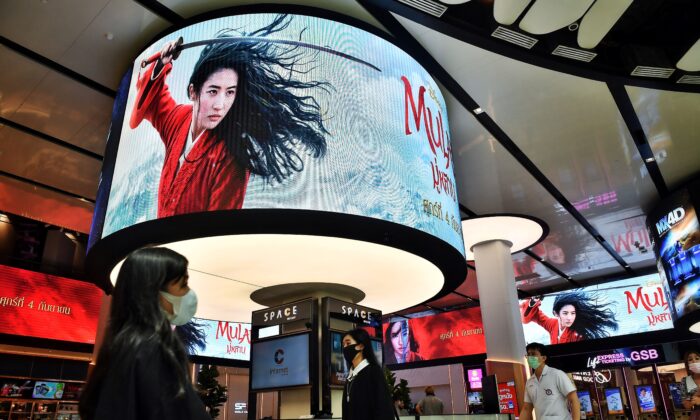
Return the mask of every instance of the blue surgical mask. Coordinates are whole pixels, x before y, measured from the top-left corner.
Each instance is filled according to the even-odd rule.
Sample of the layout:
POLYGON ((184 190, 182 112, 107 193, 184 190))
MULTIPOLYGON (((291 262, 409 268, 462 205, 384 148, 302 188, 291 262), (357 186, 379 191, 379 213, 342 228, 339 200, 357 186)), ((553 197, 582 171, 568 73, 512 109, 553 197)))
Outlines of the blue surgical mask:
POLYGON ((167 313, 166 311, 166 316, 172 325, 180 326, 185 324, 190 321, 195 314, 197 309, 197 297, 194 291, 191 288, 184 296, 176 296, 160 290, 160 295, 173 305, 173 314, 167 313))
POLYGON ((541 363, 538 356, 528 356, 527 359, 528 364, 531 368, 536 370, 540 365, 541 363))

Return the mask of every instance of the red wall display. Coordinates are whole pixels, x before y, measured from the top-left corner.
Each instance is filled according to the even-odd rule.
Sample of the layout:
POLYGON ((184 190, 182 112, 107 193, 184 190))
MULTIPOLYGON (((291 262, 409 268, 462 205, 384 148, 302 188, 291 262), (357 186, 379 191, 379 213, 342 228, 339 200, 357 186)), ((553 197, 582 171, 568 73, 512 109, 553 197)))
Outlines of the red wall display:
POLYGON ((51 275, 0 265, 0 333, 82 343, 94 344, 101 301, 102 290, 89 283, 51 275))
POLYGON ((513 382, 506 383, 498 383, 498 390, 499 406, 501 414, 519 414, 516 396, 516 391, 515 386, 513 382))

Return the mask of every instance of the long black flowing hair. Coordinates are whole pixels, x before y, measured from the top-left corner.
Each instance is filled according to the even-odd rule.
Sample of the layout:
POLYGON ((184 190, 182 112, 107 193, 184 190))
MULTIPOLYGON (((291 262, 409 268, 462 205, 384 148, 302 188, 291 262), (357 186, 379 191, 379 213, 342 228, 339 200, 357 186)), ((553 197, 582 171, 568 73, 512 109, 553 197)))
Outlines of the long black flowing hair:
POLYGON ((205 325, 194 319, 183 325, 175 327, 175 332, 184 345, 185 349, 188 354, 195 354, 198 348, 200 351, 205 349, 207 344, 206 339, 205 325))
POLYGON ((565 305, 572 305, 576 311, 575 321, 570 328, 586 339, 593 339, 609 337, 609 330, 618 330, 618 324, 613 311, 604 304, 597 304, 598 295, 594 293, 571 292, 558 295, 553 304, 553 310, 557 315, 565 305))
POLYGON ((361 328, 357 328, 349 331, 344 334, 349 335, 355 340, 357 344, 363 344, 364 346, 363 351, 362 349, 363 358, 367 360, 369 364, 374 365, 380 365, 374 353, 373 347, 369 333, 365 330, 361 328))
MULTIPOLYGON (((303 82, 294 77, 313 71, 307 67, 318 53, 314 52, 311 57, 302 47, 277 44, 258 39, 252 40, 243 39, 237 42, 211 43, 204 48, 190 78, 190 83, 199 97, 203 85, 211 74, 223 69, 233 69, 238 74, 238 84, 235 101, 226 116, 213 131, 224 141, 228 151, 241 167, 265 178, 268 182, 272 180, 281 182, 293 173, 303 171, 304 163, 298 153, 299 148, 303 147, 316 159, 326 153, 326 135, 330 134, 325 127, 320 106, 310 91, 318 89, 328 92, 332 87, 329 83, 320 81, 303 82), (303 71, 295 67, 306 67, 303 71)), ((252 37, 265 37, 284 30, 289 26, 292 18, 285 15, 278 15, 271 24, 249 33, 241 33, 234 30, 224 30, 216 36, 222 38, 235 36, 252 37)))
MULTIPOLYGON (((384 334, 384 343, 383 345, 384 361, 385 364, 396 364, 397 362, 395 355, 395 350, 393 346, 393 342, 391 340, 391 331, 394 325, 398 323, 406 323, 406 327, 410 328, 407 320, 401 320, 399 321, 390 322, 384 334)), ((409 329, 409 350, 415 353, 419 351, 419 344, 409 329)))
POLYGON ((122 378, 118 375, 128 366, 133 363, 144 343, 155 342, 169 371, 175 372, 176 383, 163 384, 171 394, 179 397, 184 395, 186 386, 190 386, 185 351, 180 340, 175 334, 160 305, 159 292, 165 289, 169 283, 184 276, 187 272, 188 261, 185 257, 169 249, 153 247, 134 251, 125 260, 119 272, 111 303, 110 318, 94 369, 89 378, 81 397, 79 408, 81 418, 85 420, 94 420, 102 386, 108 377, 112 380, 128 381, 128 378, 122 378))

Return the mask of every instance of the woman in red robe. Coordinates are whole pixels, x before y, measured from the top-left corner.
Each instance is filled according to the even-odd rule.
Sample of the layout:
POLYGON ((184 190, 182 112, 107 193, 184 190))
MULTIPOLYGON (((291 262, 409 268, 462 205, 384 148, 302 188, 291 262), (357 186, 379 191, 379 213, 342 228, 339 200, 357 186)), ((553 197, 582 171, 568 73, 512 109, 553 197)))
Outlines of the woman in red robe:
POLYGON ((550 344, 556 344, 580 341, 586 339, 602 338, 610 335, 610 331, 619 329, 613 310, 597 303, 598 297, 594 294, 587 294, 580 292, 569 292, 558 294, 552 306, 554 318, 547 316, 540 310, 541 300, 537 298, 532 298, 520 304, 522 319, 523 323, 535 322, 546 330, 550 335, 550 344))
MULTIPOLYGON (((315 158, 325 155, 327 131, 323 124, 320 107, 308 90, 317 88, 328 90, 325 82, 303 82, 288 76, 304 58, 296 47, 289 47, 257 40, 242 40, 237 42, 212 42, 204 48, 193 70, 187 90, 192 104, 176 104, 165 81, 173 66, 172 58, 177 46, 176 42, 168 42, 162 47, 159 58, 144 70, 137 81, 138 92, 130 119, 130 128, 135 128, 146 118, 158 132, 165 147, 165 155, 158 193, 158 218, 186 213, 241 208, 251 172, 270 182, 280 182, 305 166, 297 151, 304 148, 315 158)), ((290 24, 287 15, 280 15, 268 26, 244 35, 250 37, 263 37, 286 28, 290 24)), ((227 32, 219 35, 222 40, 229 36, 227 32)))

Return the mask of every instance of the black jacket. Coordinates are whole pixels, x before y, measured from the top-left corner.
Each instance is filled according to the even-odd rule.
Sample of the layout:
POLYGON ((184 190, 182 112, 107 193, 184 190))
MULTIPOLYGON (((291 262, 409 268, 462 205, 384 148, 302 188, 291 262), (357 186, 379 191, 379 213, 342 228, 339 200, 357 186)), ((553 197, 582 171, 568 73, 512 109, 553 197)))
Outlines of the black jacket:
POLYGON ((160 350, 155 342, 147 342, 134 350, 136 357, 130 359, 129 363, 115 363, 110 370, 102 383, 94 419, 105 420, 211 420, 205 409, 201 400, 191 385, 186 386, 184 396, 175 399, 172 384, 176 383, 176 374, 166 365, 160 350))
POLYGON ((392 402, 386 384, 382 367, 371 364, 361 370, 351 381, 347 381, 344 389, 342 402, 343 420, 394 420, 395 416, 392 402))

